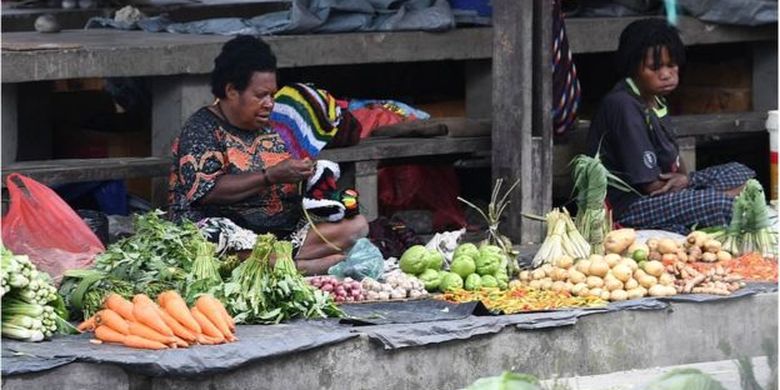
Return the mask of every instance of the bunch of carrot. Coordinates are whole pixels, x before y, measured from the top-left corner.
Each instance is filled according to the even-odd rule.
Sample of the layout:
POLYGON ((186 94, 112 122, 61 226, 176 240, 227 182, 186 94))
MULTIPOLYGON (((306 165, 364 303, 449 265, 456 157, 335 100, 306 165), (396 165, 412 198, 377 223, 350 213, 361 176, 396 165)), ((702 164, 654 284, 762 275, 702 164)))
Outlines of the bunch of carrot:
POLYGON ((144 294, 135 295, 131 303, 120 295, 112 293, 105 300, 103 309, 79 325, 79 331, 94 331, 98 343, 106 342, 122 344, 128 347, 159 350, 160 349, 187 347, 196 343, 210 345, 236 341, 234 322, 220 301, 209 295, 200 296, 192 308, 188 308, 183 298, 176 291, 167 291, 158 295, 157 304, 144 294))

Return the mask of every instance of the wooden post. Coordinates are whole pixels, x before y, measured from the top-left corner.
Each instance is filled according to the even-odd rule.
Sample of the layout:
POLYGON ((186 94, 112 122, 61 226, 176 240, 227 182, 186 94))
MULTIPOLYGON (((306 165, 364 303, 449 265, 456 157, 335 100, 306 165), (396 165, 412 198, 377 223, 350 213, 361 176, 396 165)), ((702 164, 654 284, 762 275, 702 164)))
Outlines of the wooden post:
POLYGON ((492 175, 494 179, 503 178, 508 186, 520 178, 521 184, 510 198, 511 203, 502 226, 502 232, 510 237, 515 244, 523 244, 534 241, 535 235, 530 233, 537 227, 535 222, 522 218, 521 213, 533 211, 532 204, 537 184, 533 182, 532 171, 532 93, 533 47, 532 43, 534 2, 525 0, 493 0, 493 90, 492 175))
MULTIPOLYGON (((534 214, 543 215, 549 211, 552 207, 553 155, 553 135, 552 112, 553 87, 552 78, 552 42, 553 38, 552 25, 552 0, 535 1, 534 14, 533 48, 534 53, 533 74, 533 138, 540 141, 533 143, 539 147, 534 152, 533 163, 539 166, 534 168, 535 175, 533 180, 536 189, 533 194, 531 210, 534 214)), ((527 234, 536 242, 541 242, 546 234, 546 226, 542 223, 536 223, 536 228, 527 234)))
POLYGON ((373 160, 367 161, 359 161, 354 163, 355 177, 355 188, 359 194, 359 199, 361 210, 361 214, 370 222, 374 220, 378 217, 378 161, 373 160))
MULTIPOLYGON (((208 75, 183 75, 181 76, 169 76, 159 77, 154 79, 152 91, 153 95, 151 148, 153 157, 170 157, 172 141, 178 136, 183 124, 197 109, 210 103, 213 98, 210 92, 208 75)), ((167 178, 154 178, 152 184, 152 203, 154 207, 166 208, 167 200, 168 183, 167 178)))

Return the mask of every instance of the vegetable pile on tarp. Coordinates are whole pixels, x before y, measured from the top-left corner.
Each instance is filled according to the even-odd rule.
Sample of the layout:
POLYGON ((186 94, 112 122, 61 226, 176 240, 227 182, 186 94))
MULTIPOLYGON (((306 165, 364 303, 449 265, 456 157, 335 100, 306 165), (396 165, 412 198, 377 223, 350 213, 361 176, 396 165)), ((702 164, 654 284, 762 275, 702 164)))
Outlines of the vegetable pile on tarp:
POLYGON ((195 344, 210 345, 236 341, 234 322, 220 302, 210 295, 205 294, 198 297, 193 307, 189 309, 182 297, 176 291, 165 291, 158 296, 159 305, 143 294, 136 295, 131 302, 116 294, 110 294, 105 301, 104 308, 78 326, 81 331, 93 331, 98 342, 115 343, 135 348, 160 350, 170 348, 185 348, 195 344))
POLYGON ((777 232, 770 222, 768 209, 762 186, 755 180, 750 178, 740 194, 733 200, 732 217, 729 227, 723 232, 713 234, 723 242, 723 250, 727 251, 734 255, 738 255, 755 251, 767 256, 777 256, 778 241, 777 232))
POLYGON ((50 337, 58 330, 62 333, 70 333, 76 330, 61 317, 67 318, 67 313, 64 308, 64 303, 54 287, 48 274, 37 270, 26 255, 15 255, 0 244, 2 263, 2 336, 19 340, 36 342, 50 337))
POLYGON ((88 318, 101 309, 104 300, 112 291, 126 298, 140 293, 155 297, 162 291, 171 290, 186 292, 186 298, 190 301, 198 294, 206 291, 214 286, 217 282, 219 264, 215 258, 214 248, 202 235, 194 224, 188 221, 177 224, 161 218, 162 212, 155 211, 142 215, 136 216, 134 220, 135 234, 109 246, 105 252, 97 257, 94 270, 68 270, 60 290, 70 307, 83 311, 83 318, 88 318))
POLYGON ((215 289, 214 293, 223 301, 237 323, 258 324, 270 324, 296 318, 316 318, 339 317, 343 314, 328 294, 308 284, 295 267, 292 257, 292 244, 287 241, 279 241, 271 234, 259 236, 251 254, 243 263, 234 269, 229 281, 215 289), (271 266, 270 259, 272 255, 276 263, 271 266))
POLYGON ((494 377, 481 378, 476 381, 464 390, 541 390, 542 388, 538 379, 530 375, 525 374, 521 374, 505 371, 502 375, 494 377))
POLYGON ((513 284, 509 290, 504 291, 494 288, 484 288, 477 291, 455 290, 444 294, 436 298, 456 303, 479 301, 490 311, 496 313, 511 314, 527 312, 582 307, 601 307, 606 306, 607 302, 595 296, 575 297, 568 293, 548 290, 546 291, 513 284))

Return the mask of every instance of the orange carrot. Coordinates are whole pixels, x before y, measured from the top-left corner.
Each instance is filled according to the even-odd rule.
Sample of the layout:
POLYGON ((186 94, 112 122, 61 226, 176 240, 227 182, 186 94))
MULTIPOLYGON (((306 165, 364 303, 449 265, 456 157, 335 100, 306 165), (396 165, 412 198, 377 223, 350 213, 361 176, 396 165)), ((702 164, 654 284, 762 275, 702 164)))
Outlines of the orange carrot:
POLYGON ((174 336, 173 336, 175 341, 174 345, 178 347, 185 348, 187 348, 190 344, 184 340, 178 337, 174 336))
POLYGON ((125 320, 130 321, 135 321, 133 314, 133 304, 121 296, 115 293, 111 293, 105 300, 104 307, 112 310, 122 316, 125 320))
POLYGON ((139 336, 130 334, 132 335, 125 336, 123 343, 126 346, 136 348, 149 349, 153 349, 157 350, 162 349, 167 349, 168 347, 164 344, 157 342, 158 341, 149 340, 139 336))
POLYGON ((170 327, 174 334, 176 336, 186 341, 191 342, 196 340, 195 334, 187 328, 182 325, 171 316, 167 311, 161 310, 159 314, 165 323, 170 327))
POLYGON ((203 295, 197 299, 195 306, 199 312, 205 315, 210 322, 216 326, 216 327, 226 339, 230 341, 232 338, 232 333, 229 329, 222 312, 218 306, 222 304, 217 304, 207 296, 203 295))
POLYGON ((129 324, 129 330, 130 334, 142 337, 146 339, 155 341, 166 345, 171 343, 175 343, 176 341, 173 336, 168 336, 161 334, 155 330, 139 322, 133 322, 129 324))
POLYGON ((201 313, 197 307, 194 307, 190 310, 193 316, 199 324, 203 330, 203 334, 217 339, 221 342, 224 341, 224 336, 214 324, 202 313, 201 313))
POLYGON ((173 336, 173 332, 164 321, 161 317, 160 311, 153 302, 149 303, 144 302, 134 303, 133 308, 133 314, 136 318, 138 322, 148 326, 164 336, 173 336))
POLYGON ((181 324, 192 331, 194 334, 202 333, 202 329, 196 320, 195 320, 185 302, 178 293, 171 291, 171 294, 166 294, 166 298, 164 300, 165 304, 164 309, 175 319, 181 324))
POLYGON ((117 313, 112 310, 108 309, 104 309, 95 314, 95 324, 99 326, 107 326, 116 331, 126 336, 129 333, 127 321, 124 319, 117 313))
POLYGON ((136 294, 133 298, 133 302, 132 300, 133 305, 156 305, 147 295, 143 294, 136 294))
POLYGON ((77 329, 81 332, 90 331, 94 330, 96 326, 95 321, 95 317, 93 314, 93 316, 84 321, 80 324, 78 325, 77 329))
POLYGON ((206 345, 211 345, 220 344, 224 341, 216 338, 210 337, 206 335, 202 334, 198 334, 196 337, 199 344, 206 345))
POLYGON ((235 333, 236 329, 234 319, 231 317, 222 303, 222 302, 210 295, 206 295, 207 298, 215 302, 215 303, 222 313, 229 328, 231 332, 235 333))
POLYGON ((171 293, 176 294, 174 290, 169 290, 159 294, 157 298, 157 302, 160 307, 163 308, 166 306, 166 303, 171 293))
POLYGON ((100 325, 95 328, 95 334, 96 338, 104 342, 123 343, 126 335, 120 333, 113 329, 105 325, 100 325))

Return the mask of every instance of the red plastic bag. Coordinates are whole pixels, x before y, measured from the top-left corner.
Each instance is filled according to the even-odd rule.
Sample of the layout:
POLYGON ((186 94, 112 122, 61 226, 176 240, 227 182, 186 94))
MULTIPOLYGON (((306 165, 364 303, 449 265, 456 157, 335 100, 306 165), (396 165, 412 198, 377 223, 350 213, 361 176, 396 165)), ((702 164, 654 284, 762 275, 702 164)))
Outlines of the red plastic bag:
POLYGON ((8 176, 6 182, 10 197, 10 205, 8 213, 2 220, 2 237, 4 245, 16 254, 26 254, 39 270, 46 271, 58 284, 65 270, 85 268, 92 264, 96 255, 105 251, 104 246, 81 218, 50 188, 30 178, 15 173, 8 176))
POLYGON ((430 210, 433 214, 433 229, 439 231, 467 226, 465 215, 457 198, 460 192, 459 182, 454 168, 450 165, 426 165, 407 164, 390 166, 379 169, 378 178, 378 196, 380 211, 387 216, 399 210, 423 209, 430 210))

